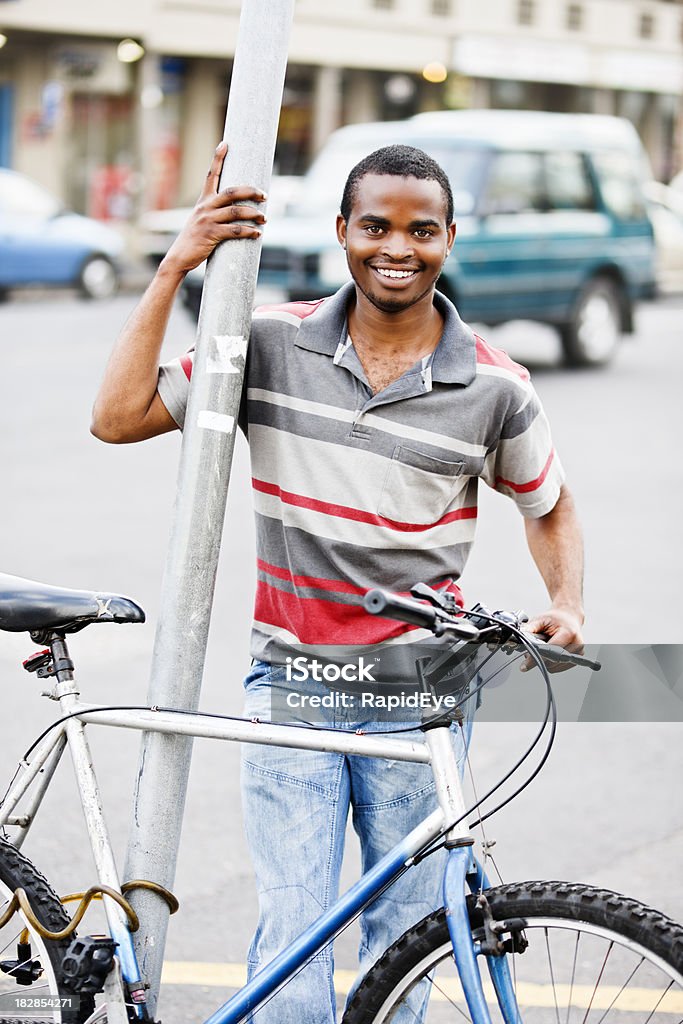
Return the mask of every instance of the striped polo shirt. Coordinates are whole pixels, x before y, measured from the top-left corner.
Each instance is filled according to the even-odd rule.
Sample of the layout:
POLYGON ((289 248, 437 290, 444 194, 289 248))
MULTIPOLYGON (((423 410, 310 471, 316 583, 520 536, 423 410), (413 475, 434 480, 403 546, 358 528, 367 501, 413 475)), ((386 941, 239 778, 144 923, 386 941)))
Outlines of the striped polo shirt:
MULTIPOLYGON (((460 319, 454 306, 437 292, 434 299, 444 318, 444 331, 436 350, 374 396, 347 332, 347 307, 354 294, 352 282, 328 299, 260 307, 254 312, 247 361, 241 424, 249 439, 257 542, 257 584, 251 652, 256 658, 279 663, 294 648, 299 652, 329 645, 338 647, 403 643, 424 638, 426 631, 364 613, 363 594, 375 585, 405 594, 418 581, 456 593, 474 539, 479 479, 513 499, 525 517, 538 517, 553 509, 564 475, 552 445, 548 423, 526 370, 476 336, 460 319)), ((179 426, 183 427, 193 352, 161 367, 158 388, 162 401, 179 426)))

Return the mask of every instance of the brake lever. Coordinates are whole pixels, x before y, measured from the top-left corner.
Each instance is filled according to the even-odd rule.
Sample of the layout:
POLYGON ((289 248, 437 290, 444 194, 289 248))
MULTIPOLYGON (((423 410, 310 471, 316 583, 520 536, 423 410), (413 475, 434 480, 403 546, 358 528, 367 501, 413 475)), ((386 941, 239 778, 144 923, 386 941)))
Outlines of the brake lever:
POLYGON ((547 655, 548 659, 560 663, 565 663, 588 668, 594 671, 600 671, 602 667, 600 662, 596 662, 581 655, 571 653, 565 649, 552 644, 546 639, 544 634, 538 634, 528 633, 527 635, 542 656, 547 655))
POLYGON ((454 595, 447 593, 442 593, 436 590, 424 583, 418 583, 411 587, 410 592, 411 596, 419 600, 427 600, 433 607, 438 608, 449 614, 455 614, 459 609, 454 595))

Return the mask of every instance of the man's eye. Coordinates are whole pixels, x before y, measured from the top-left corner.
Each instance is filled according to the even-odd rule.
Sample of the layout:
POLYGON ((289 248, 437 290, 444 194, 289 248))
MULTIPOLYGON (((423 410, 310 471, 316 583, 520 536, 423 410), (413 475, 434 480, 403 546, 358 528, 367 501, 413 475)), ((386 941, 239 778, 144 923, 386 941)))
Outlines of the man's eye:
POLYGON ((432 232, 428 229, 417 229, 415 233, 419 239, 426 239, 432 237, 432 232))
POLYGON ((371 224, 366 227, 366 231, 371 234, 375 235, 381 233, 382 229, 380 225, 375 224, 371 224))

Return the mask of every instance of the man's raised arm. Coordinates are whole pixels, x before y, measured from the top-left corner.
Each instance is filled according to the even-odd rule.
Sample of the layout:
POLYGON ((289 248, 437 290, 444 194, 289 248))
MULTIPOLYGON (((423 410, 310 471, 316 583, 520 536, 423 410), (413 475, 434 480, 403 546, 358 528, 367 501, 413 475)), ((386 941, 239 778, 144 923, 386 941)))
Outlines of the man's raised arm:
POLYGON ((240 186, 218 191, 219 178, 227 146, 222 142, 216 149, 204 187, 190 218, 162 261, 152 282, 122 330, 111 355, 93 409, 91 432, 101 440, 113 443, 140 441, 174 429, 176 424, 157 393, 159 357, 174 298, 186 274, 205 260, 219 242, 230 239, 259 237, 265 216, 251 206, 238 205, 245 201, 260 203, 267 198, 263 192, 249 186, 240 186))

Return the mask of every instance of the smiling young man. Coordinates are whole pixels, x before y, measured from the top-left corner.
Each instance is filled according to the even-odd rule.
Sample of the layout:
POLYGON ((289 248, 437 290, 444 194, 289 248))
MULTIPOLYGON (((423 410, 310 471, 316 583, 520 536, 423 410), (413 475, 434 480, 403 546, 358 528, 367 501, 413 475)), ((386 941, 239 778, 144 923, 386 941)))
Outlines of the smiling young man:
MULTIPOLYGON (((255 660, 245 683, 247 716, 269 717, 272 699, 287 689, 286 666, 290 654, 330 648, 350 654, 357 645, 378 645, 395 653, 424 632, 366 615, 361 597, 372 585, 406 593, 417 580, 455 594, 475 533, 478 479, 513 499, 525 517, 529 547, 547 585, 551 606, 529 625, 561 645, 581 648, 581 535, 546 420, 526 371, 475 336, 434 286, 455 239, 451 190, 445 172, 421 150, 396 145, 369 155, 349 175, 337 221, 338 240, 346 251, 352 281, 331 298, 257 309, 252 323, 241 424, 249 438, 257 530, 257 588, 251 651, 255 660)), ((259 889, 260 921, 249 954, 250 973, 261 966, 336 898, 347 817, 351 806, 366 870, 424 817, 434 800, 430 771, 424 766, 273 747, 247 746, 243 760, 243 811, 259 889)), ((225 148, 220 146, 191 220, 173 245, 114 349, 94 410, 93 433, 112 442, 140 440, 183 425, 193 354, 158 368, 159 353, 173 298, 184 276, 222 240, 256 236, 260 228, 245 224, 262 195, 249 187, 216 192, 225 148)), ((361 916, 360 960, 364 969, 404 930, 438 905, 440 865, 436 856, 422 862, 361 916)), ((259 1011, 258 1024, 330 1024, 336 1018, 331 950, 325 950, 273 1001, 259 1011)), ((378 728, 370 716, 342 706, 333 710, 330 725, 351 729, 378 728)), ((410 1021, 421 1018, 418 1004, 409 1013, 410 1021)))

